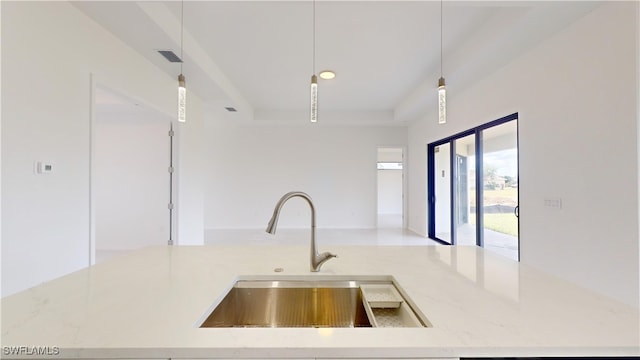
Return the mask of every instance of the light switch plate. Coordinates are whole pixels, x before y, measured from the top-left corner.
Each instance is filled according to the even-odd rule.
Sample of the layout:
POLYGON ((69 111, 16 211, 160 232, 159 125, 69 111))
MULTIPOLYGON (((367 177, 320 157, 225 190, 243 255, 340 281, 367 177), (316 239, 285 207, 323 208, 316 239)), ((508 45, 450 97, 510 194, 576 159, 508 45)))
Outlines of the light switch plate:
POLYGON ((34 164, 34 170, 35 174, 49 174, 53 172, 53 166, 52 162, 48 161, 35 161, 34 164))
POLYGON ((553 208, 558 210, 562 208, 562 200, 563 199, 555 197, 557 198, 545 198, 544 201, 544 206, 547 207, 553 208))

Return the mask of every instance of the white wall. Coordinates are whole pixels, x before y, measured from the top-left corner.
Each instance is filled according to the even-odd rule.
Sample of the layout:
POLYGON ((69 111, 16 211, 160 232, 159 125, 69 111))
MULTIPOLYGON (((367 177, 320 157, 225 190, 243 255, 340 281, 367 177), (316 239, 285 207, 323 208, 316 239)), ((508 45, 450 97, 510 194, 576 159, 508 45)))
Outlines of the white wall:
MULTIPOLYGON (((376 224, 376 206, 377 146, 403 146, 406 142, 406 127, 333 127, 310 123, 298 126, 209 126, 206 135, 208 140, 205 148, 207 173, 205 203, 205 229, 241 228, 264 228, 271 217, 275 204, 282 195, 293 190, 305 191, 313 198, 316 208, 317 224, 318 228, 374 228, 376 224)), ((278 227, 308 227, 310 214, 307 206, 302 199, 293 199, 283 207, 278 227)))
POLYGON ((378 147, 378 153, 377 158, 378 162, 404 162, 404 149, 396 147, 378 147))
MULTIPOLYGON (((205 110, 201 101, 192 93, 187 94, 187 122, 173 127, 176 132, 175 140, 175 150, 178 155, 174 154, 174 165, 178 172, 174 177, 177 187, 174 196, 176 208, 176 224, 177 236, 176 245, 204 245, 204 192, 205 186, 204 181, 206 161, 204 157, 203 143, 205 138, 204 127, 205 110)), ((175 97, 175 82, 172 80, 172 97, 175 97)), ((171 107, 174 112, 175 107, 171 107)))
MULTIPOLYGON (((2 175, 2 296, 8 295, 87 266, 90 260, 90 173, 91 73, 95 80, 168 115, 175 113, 176 95, 176 81, 153 65, 66 2, 2 2, 2 175), (33 175, 34 160, 51 160, 54 166, 54 173, 44 176, 33 175)), ((196 181, 190 187, 187 179, 181 179, 182 195, 200 192, 203 188, 196 181)), ((179 170, 192 176, 199 168, 196 157, 191 162, 183 161, 179 170), (182 166, 193 167, 186 171, 182 166)), ((197 107, 198 97, 190 96, 190 119, 202 118, 197 107)), ((195 128, 202 122, 197 120, 186 125, 191 137, 202 132, 195 128)), ((191 213, 203 214, 197 203, 191 203, 191 213)), ((196 138, 193 143, 202 142, 196 138)))
POLYGON ((436 114, 432 113, 411 125, 409 131, 409 165, 412 169, 409 227, 424 235, 426 226, 425 185, 426 167, 425 144, 515 112, 519 112, 520 160, 520 221, 522 262, 638 307, 638 154, 636 65, 638 4, 633 2, 618 2, 604 4, 500 70, 468 89, 457 89, 454 82, 449 85, 448 124, 438 127, 436 114), (543 206, 545 197, 561 197, 562 209, 556 210, 543 206))
POLYGON ((157 113, 96 113, 97 120, 94 124, 94 164, 93 185, 95 206, 96 234, 96 250, 129 250, 151 245, 166 245, 169 238, 169 172, 169 139, 168 135, 170 119, 157 113))

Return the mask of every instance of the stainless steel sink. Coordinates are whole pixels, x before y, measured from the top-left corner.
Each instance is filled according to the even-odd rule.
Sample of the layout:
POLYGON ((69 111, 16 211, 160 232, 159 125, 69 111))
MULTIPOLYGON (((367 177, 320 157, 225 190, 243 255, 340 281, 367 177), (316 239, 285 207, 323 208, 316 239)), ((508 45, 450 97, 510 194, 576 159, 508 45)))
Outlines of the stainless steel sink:
POLYGON ((237 280, 221 300, 201 320, 200 328, 257 327, 348 327, 352 328, 365 327, 431 327, 430 323, 415 307, 403 291, 391 276, 365 277, 316 276, 296 278, 282 276, 267 278, 257 277, 237 280))
POLYGON ((357 283, 352 281, 238 281, 200 327, 372 327, 367 315, 362 298, 362 293, 357 283))

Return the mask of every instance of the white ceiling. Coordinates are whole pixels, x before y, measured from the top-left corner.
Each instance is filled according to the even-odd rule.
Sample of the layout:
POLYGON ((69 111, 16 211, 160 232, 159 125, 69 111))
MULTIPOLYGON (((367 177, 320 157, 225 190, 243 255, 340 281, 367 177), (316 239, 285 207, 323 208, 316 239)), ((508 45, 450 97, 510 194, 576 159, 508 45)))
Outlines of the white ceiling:
MULTIPOLYGON (((184 1, 184 70, 188 89, 198 94, 217 115, 238 121, 272 123, 300 123, 308 119, 310 78, 313 72, 313 3, 309 1, 184 1), (228 113, 222 109, 228 106, 235 107, 239 112, 228 113)), ((319 80, 319 123, 378 124, 400 124, 414 119, 435 107, 437 81, 440 75, 440 1, 331 1, 317 0, 315 16, 315 72, 329 68, 337 73, 336 80, 319 80)), ((523 52, 598 6, 599 2, 507 1, 443 1, 443 69, 450 97, 508 63, 523 52)), ((156 50, 172 50, 180 55, 180 24, 181 2, 82 1, 74 5, 170 75, 177 77, 180 67, 165 60, 156 50)))

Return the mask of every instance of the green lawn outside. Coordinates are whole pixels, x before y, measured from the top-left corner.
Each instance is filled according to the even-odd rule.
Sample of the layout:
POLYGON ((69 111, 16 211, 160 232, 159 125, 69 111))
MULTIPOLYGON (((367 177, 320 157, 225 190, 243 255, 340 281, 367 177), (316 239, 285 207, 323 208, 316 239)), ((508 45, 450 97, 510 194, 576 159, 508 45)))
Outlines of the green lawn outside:
MULTIPOLYGON (((518 219, 511 213, 503 213, 499 214, 484 214, 484 227, 487 229, 506 234, 516 237, 518 236, 518 219)), ((470 216, 470 224, 475 224, 475 216, 470 216)))
MULTIPOLYGON (((509 187, 502 190, 488 190, 486 189, 483 191, 484 203, 486 205, 498 204, 515 206, 517 204, 518 194, 518 189, 509 187)), ((471 189, 469 192, 469 202, 471 206, 475 206, 475 189, 471 189)))

